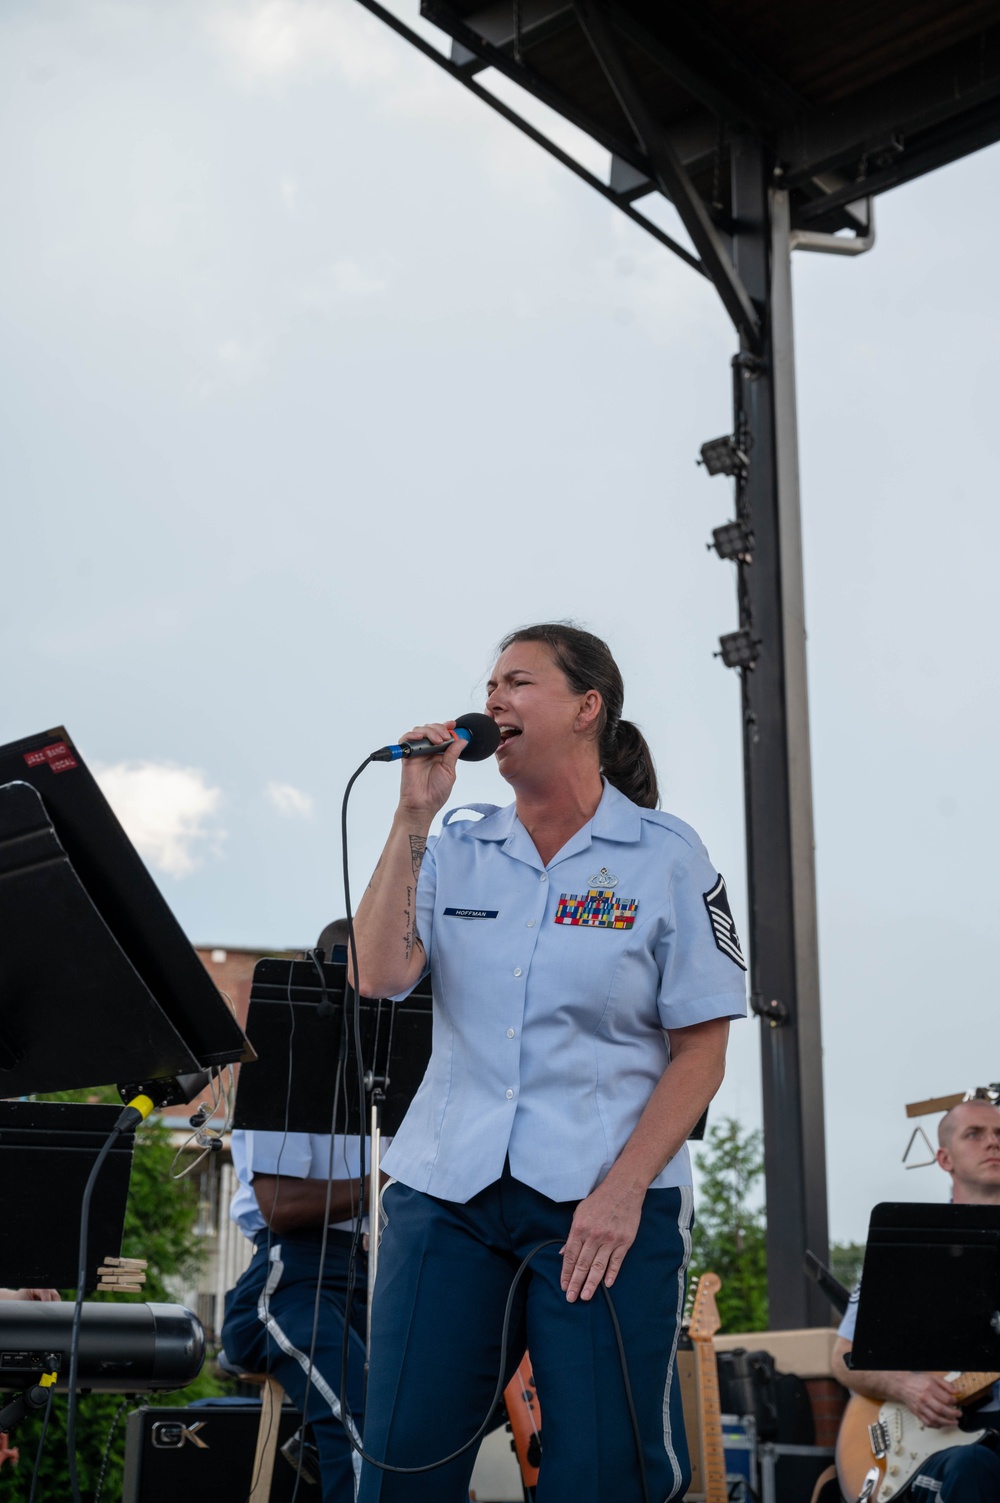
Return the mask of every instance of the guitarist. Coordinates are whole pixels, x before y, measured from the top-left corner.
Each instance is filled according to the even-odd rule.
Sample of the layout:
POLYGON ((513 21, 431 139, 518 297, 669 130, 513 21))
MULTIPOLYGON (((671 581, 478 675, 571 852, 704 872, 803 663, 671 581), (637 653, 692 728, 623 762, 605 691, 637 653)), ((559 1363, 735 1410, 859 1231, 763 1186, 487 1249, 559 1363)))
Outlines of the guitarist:
MULTIPOLYGON (((962 1102, 947 1113, 940 1123, 937 1162, 951 1177, 955 1204, 1000 1204, 1000 1109, 985 1099, 962 1102)), ((859 1288, 855 1289, 839 1330, 832 1356, 832 1375, 854 1393, 876 1400, 892 1399, 905 1405, 924 1425, 933 1428, 957 1427, 961 1416, 951 1383, 933 1373, 898 1371, 853 1371, 843 1362, 853 1343, 859 1288)), ((907 1495, 915 1503, 994 1503, 1000 1498, 1000 1456, 988 1444, 948 1447, 929 1456, 911 1482, 907 1495)), ((1000 1382, 996 1383, 984 1406, 976 1411, 976 1427, 1000 1428, 1000 1382)))

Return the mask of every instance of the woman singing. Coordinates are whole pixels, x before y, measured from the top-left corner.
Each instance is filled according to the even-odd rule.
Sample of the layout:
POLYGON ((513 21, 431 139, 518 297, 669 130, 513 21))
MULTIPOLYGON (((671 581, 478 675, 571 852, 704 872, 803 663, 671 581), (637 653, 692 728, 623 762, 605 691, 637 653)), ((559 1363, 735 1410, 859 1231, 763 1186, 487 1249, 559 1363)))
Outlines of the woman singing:
MULTIPOLYGON (((361 992, 373 997, 405 993, 430 967, 434 997, 433 1052, 424 1080, 384 1161, 387 1174, 364 1436, 366 1451, 395 1465, 415 1466, 448 1454, 471 1435, 485 1416, 497 1377, 503 1311, 513 1275, 527 1252, 550 1238, 517 1288, 506 1377, 528 1347, 543 1416, 543 1449, 537 1503, 639 1503, 640 1476, 621 1363, 602 1285, 610 1292, 622 1333, 650 1500, 682 1498, 690 1476, 674 1365, 693 1215, 686 1138, 722 1082, 730 1018, 745 1015, 744 964, 721 880, 692 829, 657 808, 656 772, 641 732, 621 716, 624 684, 605 643, 574 627, 548 623, 507 636, 489 681, 486 709, 502 733, 497 763, 515 798, 507 808, 449 811, 440 837, 428 841, 430 823, 452 794, 459 748, 403 762, 400 800, 387 844, 356 917, 361 992)), ((467 1503, 472 1451, 442 1470, 410 1477, 363 1467, 360 1503, 467 1503)), ((432 722, 408 734, 448 742, 450 725, 432 722)))

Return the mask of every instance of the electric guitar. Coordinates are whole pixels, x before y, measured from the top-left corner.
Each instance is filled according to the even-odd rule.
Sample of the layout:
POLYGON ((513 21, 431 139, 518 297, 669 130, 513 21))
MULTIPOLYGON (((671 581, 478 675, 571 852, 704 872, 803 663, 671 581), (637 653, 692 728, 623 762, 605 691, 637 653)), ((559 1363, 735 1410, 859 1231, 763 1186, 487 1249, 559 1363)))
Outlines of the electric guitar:
POLYGON ((716 1357, 712 1337, 721 1325, 714 1297, 721 1287, 721 1280, 715 1273, 705 1272, 699 1279, 695 1291, 688 1328, 695 1355, 705 1503, 727 1503, 728 1491, 721 1422, 721 1412, 716 1357))
POLYGON ((526 1498, 534 1498, 534 1490, 537 1485, 542 1448, 541 1411, 530 1363, 530 1354, 526 1352, 514 1376, 505 1389, 504 1398, 515 1451, 521 1473, 526 1498))
MULTIPOLYGON (((946 1448, 974 1443, 984 1434, 983 1430, 969 1431, 956 1428, 934 1428, 923 1425, 901 1402, 892 1400, 878 1401, 854 1394, 847 1405, 837 1440, 835 1457, 838 1482, 844 1496, 856 1503, 887 1503, 897 1496, 931 1455, 946 1448)), ((942 1374, 956 1389, 956 1401, 960 1406, 982 1396, 1000 1376, 996 1373, 948 1373, 942 1374)))

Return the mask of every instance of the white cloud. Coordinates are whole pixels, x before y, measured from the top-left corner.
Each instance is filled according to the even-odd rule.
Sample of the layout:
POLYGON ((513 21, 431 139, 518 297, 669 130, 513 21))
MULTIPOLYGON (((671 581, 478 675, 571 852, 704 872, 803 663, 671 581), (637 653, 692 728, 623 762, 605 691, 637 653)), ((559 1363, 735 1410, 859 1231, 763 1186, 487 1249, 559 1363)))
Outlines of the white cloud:
POLYGON ((206 22, 209 35, 242 82, 250 86, 279 84, 289 78, 337 73, 352 82, 389 78, 397 68, 383 25, 349 0, 258 0, 252 4, 223 5, 206 22))
MULTIPOLYGON (((337 77, 353 88, 369 89, 377 97, 379 110, 390 116, 416 118, 467 129, 475 114, 464 91, 428 60, 416 57, 412 49, 355 0, 254 0, 236 5, 220 0, 204 22, 210 43, 242 87, 277 95, 311 81, 337 77)), ((421 20, 415 3, 387 7, 402 12, 401 18, 442 53, 447 53, 447 39, 438 28, 421 20)))
POLYGON ((348 304, 377 296, 387 289, 388 283, 386 279, 368 271, 352 259, 345 258, 332 263, 298 290, 297 297, 302 307, 332 318, 348 304))
POLYGON ((206 359, 202 368, 191 380, 190 389, 198 399, 206 399, 222 389, 249 384, 265 369, 266 362, 259 344, 228 337, 220 341, 206 359))
POLYGON ((152 867, 173 877, 185 877, 195 869, 206 841, 219 841, 224 833, 211 823, 222 799, 222 790, 210 785, 203 770, 163 762, 129 761, 94 767, 97 781, 133 843, 152 867))
POLYGON ((284 816, 306 818, 312 815, 314 806, 312 796, 289 784, 271 781, 267 786, 266 794, 275 809, 284 816))

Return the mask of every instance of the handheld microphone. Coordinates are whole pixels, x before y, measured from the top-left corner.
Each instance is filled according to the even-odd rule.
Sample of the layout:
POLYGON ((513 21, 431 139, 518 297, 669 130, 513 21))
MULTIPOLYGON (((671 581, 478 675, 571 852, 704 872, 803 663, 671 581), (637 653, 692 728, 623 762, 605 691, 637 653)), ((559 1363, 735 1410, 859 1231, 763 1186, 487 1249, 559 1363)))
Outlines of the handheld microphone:
MULTIPOLYGON (((486 714, 471 712, 458 718, 455 723, 454 739, 466 742, 459 757, 469 761, 484 760, 493 754, 499 745, 501 737, 496 723, 486 714)), ((371 754, 370 760, 386 762, 414 756, 432 755, 445 752, 453 742, 433 743, 422 737, 414 740, 384 746, 371 754)))

